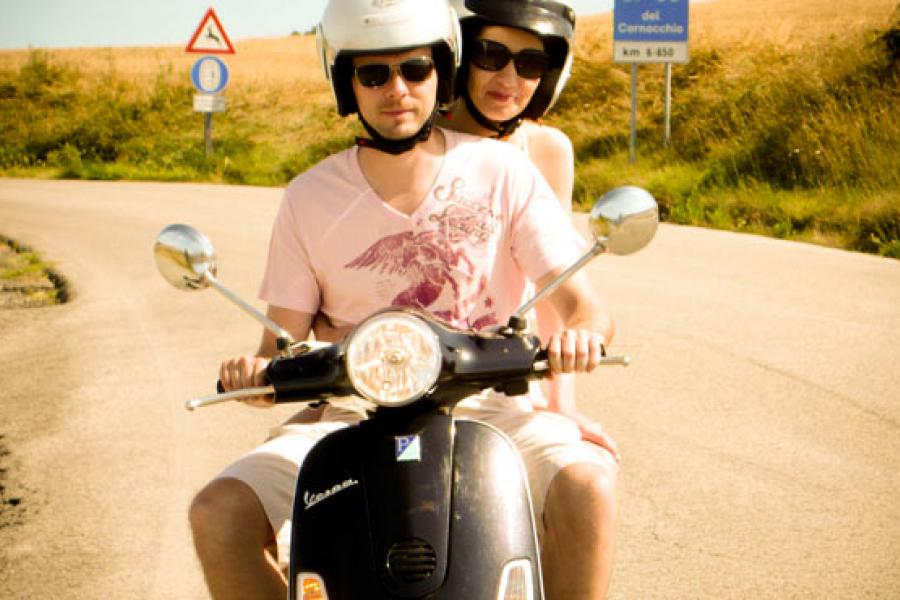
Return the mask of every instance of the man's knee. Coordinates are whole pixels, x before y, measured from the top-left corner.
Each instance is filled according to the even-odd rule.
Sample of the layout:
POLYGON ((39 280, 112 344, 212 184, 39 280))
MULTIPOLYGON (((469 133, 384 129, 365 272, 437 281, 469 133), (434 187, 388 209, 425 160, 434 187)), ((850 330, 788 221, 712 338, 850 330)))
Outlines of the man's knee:
POLYGON ((542 557, 547 598, 561 599, 578 598, 604 598, 610 582, 616 518, 615 495, 617 470, 609 465, 588 463, 573 463, 558 472, 551 484, 544 513, 544 534, 542 544, 542 557))
POLYGON ((228 539, 239 539, 246 542, 248 537, 259 537, 261 541, 265 540, 268 527, 267 517, 256 495, 248 485, 236 479, 224 478, 214 480, 205 486, 194 498, 189 509, 189 521, 195 539, 198 543, 205 539, 219 543, 227 542, 228 539))
POLYGON ((552 481, 548 495, 547 509, 551 510, 556 509, 572 515, 572 510, 587 511, 605 519, 613 518, 615 509, 617 469, 610 465, 589 463, 574 463, 563 468, 552 481))

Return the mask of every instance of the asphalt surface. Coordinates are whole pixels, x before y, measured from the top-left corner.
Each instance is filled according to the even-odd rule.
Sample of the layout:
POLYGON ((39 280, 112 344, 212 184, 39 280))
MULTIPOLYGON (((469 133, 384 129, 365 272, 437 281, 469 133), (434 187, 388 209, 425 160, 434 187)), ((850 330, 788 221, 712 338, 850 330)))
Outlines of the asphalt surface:
MULTIPOLYGON (((744 235, 664 225, 649 248, 631 257, 601 257, 587 269, 618 324, 612 349, 633 356, 628 369, 608 368, 578 380, 581 410, 602 421, 621 446, 620 531, 611 598, 891 598, 900 592, 900 261, 744 235)), ((220 280, 246 299, 253 301, 265 258, 266 240, 280 196, 278 189, 201 185, 0 180, 0 233, 38 249, 71 282, 74 299, 63 306, 0 312, 0 442, 10 453, 0 457, 5 498, 17 497, 16 523, 0 526, 0 596, 4 598, 202 598, 206 595, 186 524, 186 508, 194 492, 230 460, 262 439, 291 409, 256 410, 233 403, 189 413, 182 408, 185 399, 209 393, 220 358, 255 349, 259 326, 213 292, 185 293, 170 288, 157 274, 151 251, 156 234, 169 222, 188 222, 207 233, 218 249, 220 280)))

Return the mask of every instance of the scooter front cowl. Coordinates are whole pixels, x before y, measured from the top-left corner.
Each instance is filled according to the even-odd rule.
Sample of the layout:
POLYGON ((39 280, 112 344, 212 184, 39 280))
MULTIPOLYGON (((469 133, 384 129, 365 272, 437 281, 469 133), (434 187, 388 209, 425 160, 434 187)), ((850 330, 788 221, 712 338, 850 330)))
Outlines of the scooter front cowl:
POLYGON ((438 589, 446 576, 449 532, 451 485, 452 417, 430 413, 397 418, 374 418, 331 434, 318 443, 304 461, 298 477, 294 508, 291 553, 291 577, 303 572, 315 572, 324 580, 329 598, 422 598, 438 589))
POLYGON ((496 600, 503 572, 512 561, 527 562, 529 593, 520 597, 541 599, 537 550, 527 486, 517 452, 507 438, 495 429, 477 421, 457 420, 442 414, 430 413, 401 419, 375 418, 329 435, 317 445, 304 462, 298 480, 294 511, 291 557, 291 598, 299 598, 295 582, 298 573, 313 572, 322 578, 330 600, 410 598, 496 600))

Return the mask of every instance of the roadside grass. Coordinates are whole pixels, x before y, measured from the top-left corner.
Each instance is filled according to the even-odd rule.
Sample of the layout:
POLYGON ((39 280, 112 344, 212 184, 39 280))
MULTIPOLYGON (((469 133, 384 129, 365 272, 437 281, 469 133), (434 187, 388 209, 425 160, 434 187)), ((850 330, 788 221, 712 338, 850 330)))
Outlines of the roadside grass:
POLYGON ((0 235, 0 309, 43 306, 61 303, 68 301, 68 287, 64 279, 55 272, 52 264, 44 260, 38 253, 12 240, 0 235))
MULTIPOLYGON (((629 66, 610 62, 611 22, 609 15, 580 20, 574 70, 568 86, 546 122, 568 133, 576 149, 575 205, 585 210, 602 193, 619 184, 644 185, 659 200, 662 217, 671 222, 756 233, 900 258, 900 6, 891 17, 892 0, 802 0, 789 4, 768 0, 751 10, 742 0, 721 0, 692 7, 691 61, 673 68, 672 144, 663 146, 663 66, 641 66, 639 84, 638 161, 628 162, 629 66)), ((191 111, 192 88, 186 75, 189 57, 174 48, 0 53, 0 174, 9 176, 213 182, 279 186, 331 153, 349 146, 361 131, 355 120, 336 117, 330 91, 318 73, 312 35, 297 35, 282 39, 246 41, 234 59, 244 70, 227 91, 228 110, 213 117, 213 154, 204 155, 202 116, 191 111)))
POLYGON ((10 240, 0 237, 0 243, 6 246, 3 250, 2 260, 0 260, 0 280, 10 280, 25 277, 31 277, 42 274, 48 266, 44 264, 38 254, 30 250, 18 248, 16 244, 10 240))
POLYGON ((0 151, 0 172, 8 176, 29 176, 109 180, 209 181, 234 184, 281 185, 298 173, 338 149, 349 146, 358 132, 352 121, 339 119, 330 106, 327 89, 297 90, 283 83, 247 84, 240 93, 229 96, 228 112, 214 115, 212 129, 213 154, 205 156, 202 116, 191 111, 193 88, 171 65, 162 65, 149 82, 138 83, 116 70, 86 71, 45 51, 33 51, 17 70, 0 70, 0 120, 6 131, 0 151))

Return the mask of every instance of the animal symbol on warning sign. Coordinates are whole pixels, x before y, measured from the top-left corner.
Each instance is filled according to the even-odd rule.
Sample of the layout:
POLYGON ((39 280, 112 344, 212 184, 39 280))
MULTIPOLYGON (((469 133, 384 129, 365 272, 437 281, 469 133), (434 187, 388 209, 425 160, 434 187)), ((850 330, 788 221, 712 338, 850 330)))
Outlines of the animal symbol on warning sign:
POLYGON ((206 13, 194 33, 185 50, 188 52, 193 52, 209 54, 234 54, 235 50, 214 10, 211 7, 206 13))

